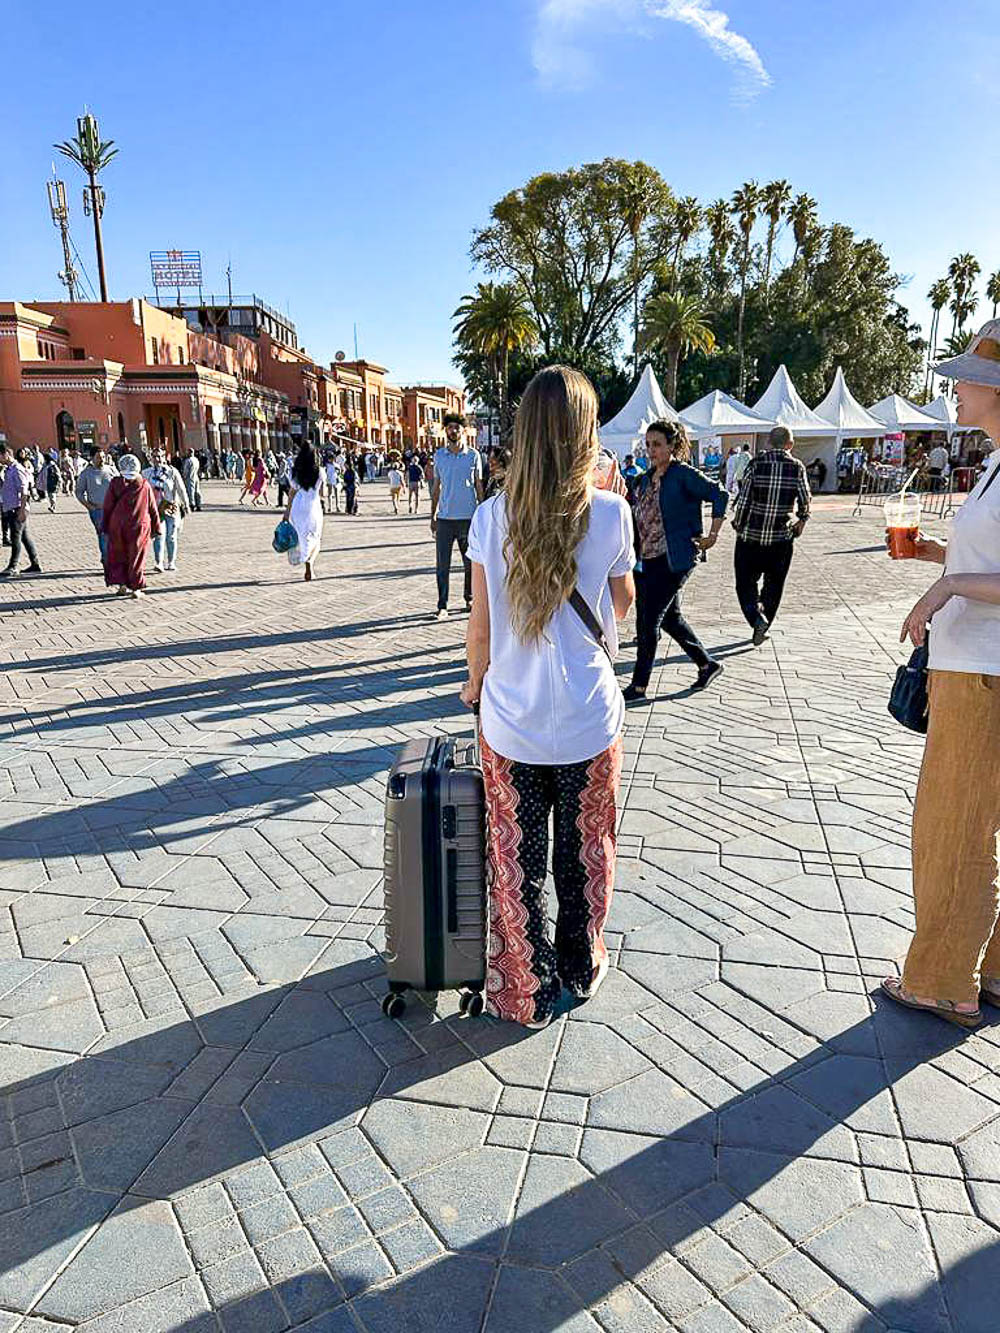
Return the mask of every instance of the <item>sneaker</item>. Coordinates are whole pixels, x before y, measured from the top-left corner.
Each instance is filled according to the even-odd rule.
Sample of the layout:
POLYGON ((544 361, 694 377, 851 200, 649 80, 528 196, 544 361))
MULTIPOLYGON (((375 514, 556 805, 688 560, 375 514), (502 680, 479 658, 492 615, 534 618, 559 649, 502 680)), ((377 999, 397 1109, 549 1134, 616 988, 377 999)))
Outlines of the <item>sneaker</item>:
POLYGON ((131 590, 130 595, 132 599, 139 599, 145 596, 145 591, 141 589, 131 590))
POLYGON ((628 703, 646 698, 646 690, 640 688, 633 684, 629 684, 623 691, 623 698, 628 703))
POLYGON ((697 691, 703 690, 723 672, 724 664, 720 661, 711 661, 699 669, 696 681, 692 688, 697 691))
POLYGON ((165 571, 170 572, 176 572, 177 567, 175 562, 171 562, 165 566, 165 571))
POLYGON ((755 647, 761 646, 768 636, 769 623, 763 615, 759 615, 754 625, 752 635, 752 642, 755 647))
POLYGON ((0 578, 15 578, 19 576, 19 571, 15 568, 8 567, 0 572, 0 578))
POLYGON ((449 619, 449 611, 445 608, 440 608, 437 613, 436 619, 440 622, 445 621, 449 619))
POLYGON ((594 970, 590 985, 585 989, 579 990, 571 986, 566 987, 575 998, 582 1001, 591 999, 597 992, 607 975, 609 968, 609 957, 607 953, 594 970))
POLYGON ((163 572, 163 566, 158 562, 153 564, 151 572, 156 572, 158 573, 163 572))

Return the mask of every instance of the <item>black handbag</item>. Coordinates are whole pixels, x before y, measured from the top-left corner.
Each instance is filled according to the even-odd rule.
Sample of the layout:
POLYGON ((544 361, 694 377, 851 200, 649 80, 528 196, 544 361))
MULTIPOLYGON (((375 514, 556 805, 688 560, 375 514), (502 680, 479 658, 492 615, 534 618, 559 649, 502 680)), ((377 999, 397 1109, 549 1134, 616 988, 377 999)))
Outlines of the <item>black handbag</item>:
POLYGON ((928 687, 928 643, 926 639, 924 644, 915 649, 907 663, 898 667, 888 704, 888 711, 901 725, 917 733, 926 734, 928 727, 929 704, 928 687))

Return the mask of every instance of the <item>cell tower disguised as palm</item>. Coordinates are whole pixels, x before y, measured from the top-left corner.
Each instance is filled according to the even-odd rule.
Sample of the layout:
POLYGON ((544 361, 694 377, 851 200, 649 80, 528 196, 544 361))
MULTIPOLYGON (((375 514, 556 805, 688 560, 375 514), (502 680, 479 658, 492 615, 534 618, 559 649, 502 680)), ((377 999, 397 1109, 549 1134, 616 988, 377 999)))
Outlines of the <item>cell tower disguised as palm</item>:
POLYGON ((98 182, 98 176, 118 152, 113 141, 101 141, 98 123, 93 115, 87 113, 77 120, 77 134, 73 139, 53 146, 77 164, 87 175, 89 184, 84 188, 84 209, 93 216, 101 301, 108 302, 108 295, 101 225, 105 197, 104 192, 98 182))

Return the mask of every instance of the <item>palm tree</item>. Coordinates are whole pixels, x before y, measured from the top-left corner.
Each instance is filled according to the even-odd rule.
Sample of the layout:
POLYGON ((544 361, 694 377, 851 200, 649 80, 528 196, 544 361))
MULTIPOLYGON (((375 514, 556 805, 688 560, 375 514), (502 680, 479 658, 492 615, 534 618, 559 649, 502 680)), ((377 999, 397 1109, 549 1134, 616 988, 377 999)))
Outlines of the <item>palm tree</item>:
POLYGON ((961 332, 967 319, 974 311, 978 302, 969 307, 969 297, 981 269, 978 260, 970 253, 966 252, 955 256, 949 265, 948 275, 951 280, 954 297, 949 307, 953 314, 952 337, 961 332))
POLYGON ((639 349, 639 301, 640 297, 639 252, 640 234, 644 224, 657 207, 662 207, 669 203, 669 192, 657 173, 642 162, 627 163, 620 186, 621 196, 621 213, 629 232, 632 243, 633 327, 633 374, 638 377, 639 349))
POLYGON ((950 286, 947 279, 939 279, 932 284, 927 296, 932 308, 932 316, 928 347, 928 356, 925 380, 925 397, 929 398, 933 385, 932 367, 937 355, 936 349, 940 322, 940 312, 947 305, 950 294, 950 286))
POLYGON ((89 204, 93 216, 101 301, 108 302, 108 296, 101 224, 104 202, 104 193, 97 181, 98 176, 118 152, 113 141, 101 141, 98 123, 93 115, 88 113, 77 119, 77 135, 73 139, 53 145, 56 149, 77 164, 88 175, 89 204))
POLYGON ((710 257, 715 276, 718 280, 724 275, 725 267, 728 256, 736 237, 728 202, 723 199, 717 199, 705 209, 704 218, 710 237, 710 257))
POLYGON ((774 244, 778 228, 791 200, 791 188, 788 182, 784 179, 771 182, 762 188, 761 195, 762 210, 768 221, 765 264, 765 305, 769 300, 769 286, 774 244))
POLYGON ((817 201, 807 194, 802 193, 788 206, 786 215, 792 226, 795 243, 793 262, 797 259, 807 240, 811 231, 817 226, 817 201))
POLYGON ((1000 271, 997 271, 990 275, 986 285, 986 294, 987 298, 992 304, 992 318, 996 320, 998 306, 1000 306, 1000 271))
POLYGON ((675 247, 671 267, 672 283, 676 287, 678 273, 686 246, 701 228, 703 221, 703 212, 696 198, 689 196, 678 200, 675 209, 673 222, 675 235, 675 247))
POLYGON ((760 190, 756 181, 746 183, 733 194, 730 207, 736 218, 738 230, 742 238, 740 261, 740 293, 738 314, 737 343, 739 369, 738 374, 738 396, 741 400, 745 390, 745 365, 744 326, 747 282, 749 270, 751 238, 761 200, 760 190))
POLYGON ((672 404, 676 398, 678 371, 681 357, 692 349, 709 353, 715 348, 715 336, 706 322, 697 300, 682 293, 663 292, 646 300, 643 312, 642 346, 659 349, 666 357, 665 395, 672 404))
POLYGON ((509 408, 509 366, 511 354, 533 347, 538 340, 538 328, 521 291, 514 283, 488 283, 478 283, 475 294, 464 296, 454 314, 456 342, 463 351, 484 358, 488 365, 495 389, 502 437, 507 438, 512 418, 509 408))

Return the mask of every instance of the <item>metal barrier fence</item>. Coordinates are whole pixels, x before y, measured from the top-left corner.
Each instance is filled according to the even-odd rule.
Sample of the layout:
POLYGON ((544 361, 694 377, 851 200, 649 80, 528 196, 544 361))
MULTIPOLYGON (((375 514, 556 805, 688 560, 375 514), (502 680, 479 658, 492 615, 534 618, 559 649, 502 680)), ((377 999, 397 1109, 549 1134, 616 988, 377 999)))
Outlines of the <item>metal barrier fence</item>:
MULTIPOLYGON (((852 516, 861 516, 863 506, 881 504, 892 495, 900 493, 908 474, 906 469, 899 466, 880 464, 868 464, 862 469, 859 488, 852 516)), ((921 496, 922 510, 928 516, 943 519, 949 518, 955 508, 954 469, 949 478, 932 478, 925 475, 916 477, 908 491, 921 496)))

